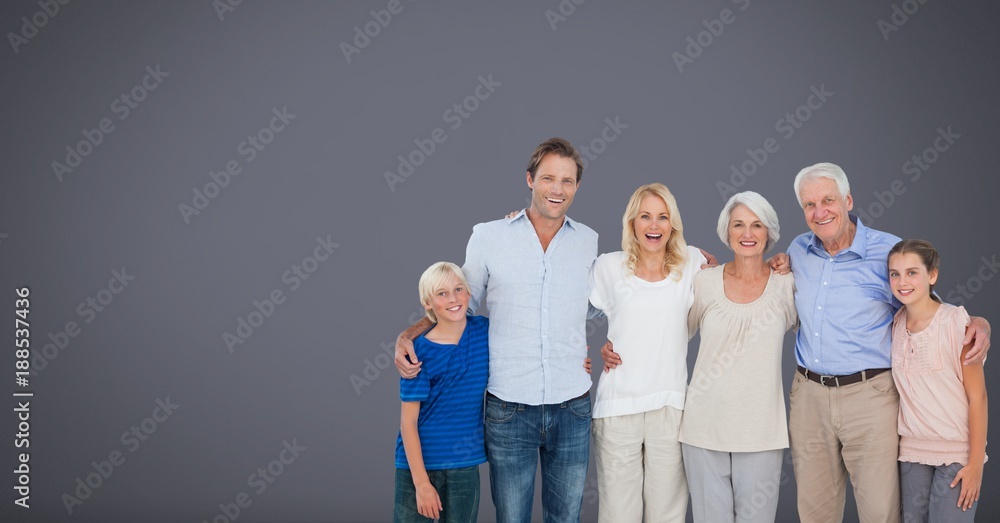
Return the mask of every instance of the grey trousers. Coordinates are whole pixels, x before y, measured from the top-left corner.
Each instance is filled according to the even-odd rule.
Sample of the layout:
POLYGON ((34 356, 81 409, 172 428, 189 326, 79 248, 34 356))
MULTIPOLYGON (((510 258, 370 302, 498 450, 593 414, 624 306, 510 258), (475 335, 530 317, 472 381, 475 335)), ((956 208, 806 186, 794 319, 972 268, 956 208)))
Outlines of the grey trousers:
POLYGON ((784 449, 755 452, 733 453, 709 450, 682 443, 684 467, 691 496, 691 505, 695 522, 716 523, 730 522, 751 523, 773 523, 776 515, 784 449))
POLYGON ((952 489, 950 485, 957 473, 963 466, 957 462, 949 465, 933 466, 907 462, 899 462, 903 518, 903 523, 952 522, 973 522, 978 501, 974 502, 970 509, 964 511, 957 507, 961 484, 952 489))

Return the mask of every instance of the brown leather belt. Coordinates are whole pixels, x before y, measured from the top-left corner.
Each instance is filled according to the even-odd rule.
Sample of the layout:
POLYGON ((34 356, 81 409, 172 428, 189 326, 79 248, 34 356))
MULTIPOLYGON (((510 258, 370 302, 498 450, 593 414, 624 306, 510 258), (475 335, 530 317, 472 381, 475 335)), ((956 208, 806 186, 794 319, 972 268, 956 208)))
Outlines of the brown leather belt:
POLYGON ((835 387, 844 386, 864 381, 884 372, 892 370, 888 368, 868 369, 853 374, 840 376, 822 375, 808 370, 801 366, 797 366, 797 371, 801 373, 803 376, 812 381, 828 387, 835 387))

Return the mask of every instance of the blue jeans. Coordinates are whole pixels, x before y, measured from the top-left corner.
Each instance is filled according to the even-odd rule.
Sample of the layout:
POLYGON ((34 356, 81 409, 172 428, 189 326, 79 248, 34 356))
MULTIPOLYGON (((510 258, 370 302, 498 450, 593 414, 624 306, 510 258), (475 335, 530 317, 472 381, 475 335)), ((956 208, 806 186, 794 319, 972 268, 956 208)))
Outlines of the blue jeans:
POLYGON ((932 466, 909 462, 899 462, 900 471, 903 523, 951 522, 973 522, 978 504, 978 500, 966 512, 957 507, 961 484, 952 489, 950 485, 958 472, 964 467, 958 463, 947 465, 932 466))
POLYGON ((487 453, 490 466, 491 491, 499 523, 530 523, 534 496, 534 483, 538 461, 541 461, 543 519, 547 523, 579 521, 589 460, 591 409, 589 394, 562 403, 536 406, 507 402, 488 394, 486 401, 485 418, 487 453))
MULTIPOLYGON (((431 483, 437 491, 443 506, 440 523, 476 523, 478 516, 480 490, 479 465, 463 468, 427 471, 431 483)), ((434 521, 419 514, 416 501, 416 491, 410 470, 397 468, 395 478, 395 492, 394 523, 429 523, 434 521)))

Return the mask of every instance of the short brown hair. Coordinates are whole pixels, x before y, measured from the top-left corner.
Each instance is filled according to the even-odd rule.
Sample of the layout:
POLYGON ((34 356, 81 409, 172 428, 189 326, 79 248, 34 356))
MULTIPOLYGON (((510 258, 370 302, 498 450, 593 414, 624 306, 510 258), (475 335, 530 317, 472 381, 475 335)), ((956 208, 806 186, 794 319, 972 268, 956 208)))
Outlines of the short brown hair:
POLYGON ((570 142, 562 138, 557 137, 553 137, 540 144, 533 153, 529 161, 527 172, 531 174, 531 179, 534 180, 538 166, 544 157, 550 153, 554 153, 563 158, 570 158, 576 163, 577 169, 577 184, 582 178, 582 174, 584 167, 580 155, 570 142))

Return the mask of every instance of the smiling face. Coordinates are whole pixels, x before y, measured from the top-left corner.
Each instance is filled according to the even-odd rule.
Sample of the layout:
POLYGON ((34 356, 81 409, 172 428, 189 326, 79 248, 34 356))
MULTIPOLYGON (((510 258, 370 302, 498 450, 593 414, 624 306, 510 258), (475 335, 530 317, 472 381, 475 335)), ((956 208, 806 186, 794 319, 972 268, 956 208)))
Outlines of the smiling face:
POLYGON ((459 322, 465 319, 469 298, 469 294, 463 283, 453 274, 442 287, 435 290, 431 296, 429 302, 424 303, 424 307, 434 313, 438 323, 459 322))
POLYGON ((633 232, 638 243, 641 251, 649 254, 666 252, 666 246, 673 229, 670 222, 669 210, 663 199, 654 194, 648 194, 641 199, 638 213, 632 222, 633 232))
POLYGON ((744 205, 740 204, 733 208, 730 214, 728 236, 730 248, 739 256, 753 256, 762 257, 768 240, 768 230, 760 219, 744 205))
POLYGON ((849 246, 852 232, 852 223, 849 217, 849 212, 853 207, 853 200, 849 192, 846 197, 840 195, 836 182, 828 178, 816 178, 811 180, 803 181, 800 187, 800 195, 805 218, 809 227, 825 245, 830 244, 838 245, 841 249, 849 246))
POLYGON ((930 294, 931 286, 936 283, 938 273, 937 269, 928 270, 923 261, 918 254, 910 252, 892 254, 888 260, 889 272, 889 282, 893 293, 904 305, 908 305, 932 299, 930 294))
POLYGON ((572 158, 560 156, 554 153, 548 153, 539 163, 533 180, 531 174, 527 172, 527 182, 532 191, 532 202, 531 209, 535 214, 544 219, 555 221, 561 221, 565 215, 579 186, 577 179, 577 165, 572 158))

